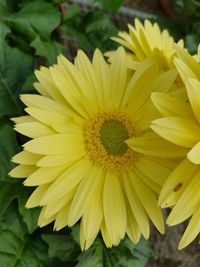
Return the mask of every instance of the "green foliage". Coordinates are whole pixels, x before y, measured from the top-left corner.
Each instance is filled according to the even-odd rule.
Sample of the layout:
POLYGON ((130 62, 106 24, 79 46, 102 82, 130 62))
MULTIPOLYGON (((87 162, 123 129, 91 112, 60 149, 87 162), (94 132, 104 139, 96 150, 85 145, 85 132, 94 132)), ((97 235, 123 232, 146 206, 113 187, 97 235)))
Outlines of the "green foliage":
POLYGON ((197 47, 200 42, 200 2, 197 0, 175 0, 174 2, 176 10, 179 15, 179 21, 182 26, 182 33, 184 36, 185 42, 188 49, 190 53, 195 54, 197 50, 197 47))
POLYGON ((125 1, 126 0, 114 0, 116 1, 110 0, 94 0, 95 2, 99 2, 104 9, 109 12, 116 13, 120 7, 125 1))
POLYGON ((77 225, 72 228, 71 235, 61 234, 54 234, 42 235, 42 239, 48 244, 49 248, 48 252, 50 258, 55 257, 59 258, 62 262, 71 261, 72 259, 76 259, 73 266, 78 267, 92 267, 90 266, 99 267, 144 267, 151 256, 152 258, 152 252, 149 246, 148 242, 142 239, 138 245, 134 245, 127 237, 116 247, 109 249, 106 248, 101 238, 97 238, 91 247, 86 251, 80 254, 80 248, 76 245, 79 244, 79 226, 77 225))
POLYGON ((109 38, 117 34, 117 30, 110 21, 107 15, 102 11, 89 12, 85 14, 75 5, 71 5, 68 9, 63 19, 62 28, 63 31, 67 36, 75 38, 77 42, 79 47, 83 49, 88 51, 92 51, 96 48, 103 50, 101 51, 106 51, 114 48, 114 45, 112 41, 111 42, 109 38))

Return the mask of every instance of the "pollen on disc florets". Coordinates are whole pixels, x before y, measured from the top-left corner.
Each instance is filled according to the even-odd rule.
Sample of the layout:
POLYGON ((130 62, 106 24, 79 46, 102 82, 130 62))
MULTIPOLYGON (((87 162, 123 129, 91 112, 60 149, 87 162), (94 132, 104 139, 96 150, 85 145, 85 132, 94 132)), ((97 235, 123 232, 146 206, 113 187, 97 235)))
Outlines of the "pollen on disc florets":
POLYGON ((96 163, 100 165, 104 168, 110 171, 118 173, 130 166, 136 158, 136 153, 128 147, 125 141, 131 137, 136 135, 136 129, 132 121, 124 114, 117 111, 110 112, 103 112, 96 114, 96 116, 88 122, 86 124, 85 130, 86 144, 88 152, 92 160, 96 163))

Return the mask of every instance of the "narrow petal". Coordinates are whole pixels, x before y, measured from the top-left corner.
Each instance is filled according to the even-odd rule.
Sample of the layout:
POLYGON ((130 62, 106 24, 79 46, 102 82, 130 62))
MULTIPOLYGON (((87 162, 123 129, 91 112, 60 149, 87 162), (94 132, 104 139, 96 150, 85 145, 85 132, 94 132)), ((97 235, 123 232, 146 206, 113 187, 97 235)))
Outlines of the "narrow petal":
POLYGON ((28 94, 24 94, 20 96, 20 97, 23 103, 28 107, 33 107, 42 109, 46 110, 51 111, 53 110, 66 116, 70 116, 72 112, 72 110, 71 110, 64 105, 60 104, 60 103, 53 100, 47 97, 42 96, 40 95, 28 94))
POLYGON ((135 167, 142 173, 149 178, 154 182, 159 185, 162 186, 170 174, 174 166, 173 165, 170 169, 169 167, 159 163, 155 161, 157 160, 149 157, 144 156, 146 157, 140 157, 135 163, 135 167))
POLYGON ((45 214, 46 207, 43 207, 40 213, 38 220, 38 225, 41 227, 43 227, 49 224, 55 220, 56 216, 56 215, 51 216, 53 217, 45 218, 44 216, 44 212, 45 214))
POLYGON ((193 79, 188 79, 185 84, 186 84, 187 93, 193 110, 197 120, 200 124, 200 81, 193 79))
POLYGON ((157 205, 157 198, 155 194, 144 184, 136 174, 132 172, 131 175, 131 181, 132 185, 134 188, 138 198, 142 204, 144 208, 149 216, 153 223, 159 231, 159 232, 163 234, 164 232, 164 223, 162 214, 160 209, 157 205))
MULTIPOLYGON (((113 244, 108 234, 107 227, 106 229, 105 221, 103 221, 101 227, 101 231, 102 237, 104 241, 104 244, 105 242, 107 248, 111 248, 113 244)), ((120 240, 119 241, 120 243, 120 240)))
POLYGON ((151 85, 155 78, 157 74, 157 66, 153 60, 149 59, 141 63, 132 77, 129 82, 126 89, 122 103, 123 106, 126 107, 129 105, 129 109, 130 109, 132 113, 136 112, 144 103, 148 98, 151 91, 151 85))
POLYGON ((196 144, 199 140, 200 134, 200 128, 196 122, 196 121, 191 120, 186 118, 172 117, 167 117, 169 118, 164 118, 158 119, 152 122, 152 124, 151 128, 158 134, 170 142, 174 143, 174 144, 189 148, 196 144))
POLYGON ((103 217, 103 191, 104 177, 105 179, 104 174, 102 171, 100 175, 95 175, 95 183, 94 183, 92 191, 90 195, 89 200, 84 209, 83 216, 82 221, 83 219, 83 231, 85 239, 90 239, 93 237, 93 233, 97 233, 99 232, 103 217))
POLYGON ((65 206, 56 214, 56 217, 54 225, 54 230, 58 231, 67 226, 68 224, 68 217, 70 206, 70 204, 69 204, 65 206))
POLYGON ((38 169, 36 166, 28 165, 18 165, 18 166, 11 170, 9 173, 10 176, 16 178, 24 178, 29 176, 33 173, 38 169))
POLYGON ((198 172, 195 177, 191 177, 190 176, 191 180, 189 184, 185 190, 181 195, 173 209, 169 216, 167 220, 167 224, 172 225, 174 225, 183 221, 189 217, 191 216, 195 209, 197 204, 199 203, 200 197, 199 198, 200 190, 200 172, 198 172))
POLYGON ((25 150, 34 153, 48 155, 57 155, 61 154, 70 153, 71 151, 75 151, 80 152, 85 149, 84 147, 83 137, 80 135, 74 135, 71 133, 66 133, 64 134, 59 134, 48 136, 47 136, 36 138, 28 142, 24 145, 23 145, 25 150))
POLYGON ((33 208, 39 206, 40 206, 40 202, 43 196, 48 189, 49 188, 49 184, 45 185, 42 185, 37 187, 31 195, 28 200, 25 206, 27 207, 25 208, 33 208))
POLYGON ((200 164, 200 142, 199 142, 188 152, 187 157, 187 158, 193 162, 195 164, 200 164))
POLYGON ((18 132, 26 136, 31 138, 35 138, 45 136, 52 135, 56 134, 56 131, 50 127, 42 123, 38 122, 26 122, 24 123, 20 123, 16 125, 14 129, 18 132))
POLYGON ((132 211, 138 224, 141 231, 145 238, 148 239, 149 237, 150 230, 149 226, 149 222, 147 214, 138 198, 136 193, 132 185, 131 181, 132 173, 130 174, 124 175, 123 179, 124 183, 125 191, 132 211))
POLYGON ((74 196, 75 192, 75 189, 72 189, 71 191, 64 195, 65 196, 56 201, 47 205, 44 213, 44 217, 47 218, 48 218, 56 214, 57 213, 59 213, 62 208, 68 205, 69 205, 70 202, 74 196))
POLYGON ((153 103, 159 111, 164 117, 181 117, 190 118, 194 119, 194 116, 189 104, 181 100, 180 98, 172 96, 172 95, 164 93, 158 93, 156 92, 151 94, 151 98, 153 102, 153 103))
POLYGON ((196 174, 198 172, 199 168, 197 165, 193 164, 187 159, 185 159, 179 164, 171 174, 165 183, 162 189, 159 197, 158 204, 162 206, 163 207, 169 206, 168 201, 167 203, 167 198, 172 194, 178 195, 179 197, 188 185, 191 180, 196 174))
POLYGON ((124 198, 119 180, 117 176, 111 173, 107 173, 105 179, 103 197, 103 205, 105 222, 109 237, 113 244, 116 245, 118 244, 119 240, 123 238, 125 234, 127 225, 127 218, 125 205, 124 198))
POLYGON ((27 186, 36 186, 49 183, 52 182, 61 175, 64 171, 64 170, 68 168, 68 166, 64 165, 60 165, 62 166, 50 167, 44 167, 40 168, 32 174, 25 180, 24 184, 27 186))
POLYGON ((126 141, 127 145, 135 151, 136 151, 140 153, 157 157, 166 158, 175 158, 182 157, 186 155, 188 151, 188 149, 175 145, 165 140, 155 133, 151 131, 149 131, 138 137, 134 137, 126 141))
POLYGON ((110 91, 107 97, 110 97, 112 102, 112 107, 116 109, 119 108, 120 104, 121 104, 125 89, 127 79, 127 75, 126 58, 124 49, 121 47, 119 48, 118 48, 113 58, 110 68, 110 74, 109 72, 110 78, 110 82, 109 87, 110 91))
MULTIPOLYGON (((90 203, 90 196, 94 194, 93 189, 96 193, 98 189, 97 190, 98 184, 100 187, 101 183, 100 180, 104 178, 103 177, 102 169, 98 167, 94 166, 93 166, 87 174, 86 176, 81 182, 78 187, 72 202, 69 214, 68 222, 70 226, 71 226, 77 222, 83 214, 85 211, 88 216, 87 211, 87 207, 89 201, 90 203)), ((85 237, 86 235, 86 238, 91 234, 90 229, 87 228, 85 224, 83 224, 83 232, 85 237)), ((93 203, 97 205, 99 204, 97 203, 93 203)), ((91 223, 91 219, 90 217, 90 221, 91 223)))
POLYGON ((49 189, 43 197, 41 205, 46 205, 49 203, 53 201, 53 202, 57 200, 66 194, 78 184, 85 176, 90 169, 92 165, 92 162, 87 159, 83 159, 78 162, 74 164, 63 173, 49 188, 49 189))
POLYGON ((13 157, 12 160, 15 164, 16 163, 24 165, 36 165, 39 160, 41 159, 41 155, 36 154, 25 151, 22 151, 20 152, 13 157))
POLYGON ((191 219, 183 236, 182 237, 178 248, 181 249, 182 249, 192 242, 196 237, 199 234, 200 230, 200 209, 198 206, 198 208, 195 212, 191 219))

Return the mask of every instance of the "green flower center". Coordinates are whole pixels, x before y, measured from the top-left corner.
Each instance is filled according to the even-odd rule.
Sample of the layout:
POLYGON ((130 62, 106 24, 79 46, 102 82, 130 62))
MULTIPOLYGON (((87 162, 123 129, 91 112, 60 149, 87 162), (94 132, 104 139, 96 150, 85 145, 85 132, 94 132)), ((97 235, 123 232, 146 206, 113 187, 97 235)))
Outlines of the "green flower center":
POLYGON ((124 141, 128 139, 130 137, 129 136, 128 132, 123 124, 119 121, 112 119, 106 121, 101 125, 100 132, 100 139, 103 146, 104 146, 108 153, 112 154, 113 155, 118 155, 118 156, 123 154, 127 151, 128 147, 126 143, 124 141))

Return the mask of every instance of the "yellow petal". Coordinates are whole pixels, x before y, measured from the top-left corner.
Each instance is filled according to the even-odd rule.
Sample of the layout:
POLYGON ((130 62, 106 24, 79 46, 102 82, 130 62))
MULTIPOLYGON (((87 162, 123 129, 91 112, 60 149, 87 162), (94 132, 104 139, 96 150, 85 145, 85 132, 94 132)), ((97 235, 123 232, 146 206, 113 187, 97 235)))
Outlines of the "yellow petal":
POLYGON ((45 214, 46 207, 43 207, 40 213, 38 220, 38 225, 41 227, 43 227, 49 224, 55 220, 56 216, 56 215, 51 216, 53 217, 45 218, 44 216, 44 212, 45 214))
POLYGON ((174 144, 189 148, 196 144, 199 140, 200 134, 200 128, 196 121, 189 119, 185 118, 173 117, 166 117, 168 118, 164 118, 158 119, 153 121, 152 124, 151 128, 158 134, 170 142, 174 143, 174 144))
POLYGON ((200 124, 200 121, 200 89, 200 81, 193 79, 188 79, 186 82, 186 86, 187 92, 192 108, 197 119, 200 124))
POLYGON ((195 177, 190 177, 191 179, 191 181, 187 187, 178 200, 172 211, 169 216, 167 220, 167 224, 172 225, 174 225, 183 221, 189 217, 191 216, 195 209, 196 205, 198 205, 200 198, 199 196, 200 192, 200 172, 198 172, 195 177), (188 204, 189 202, 189 206, 188 204))
POLYGON ((48 218, 56 214, 57 213, 59 213, 62 208, 68 205, 69 205, 69 204, 72 199, 74 195, 75 191, 73 188, 72 190, 65 195, 63 195, 65 196, 56 201, 51 203, 48 205, 46 207, 44 214, 44 218, 48 218))
POLYGON ((200 142, 199 142, 195 145, 194 146, 189 152, 188 151, 187 158, 195 164, 200 164, 200 142))
POLYGON ((29 198, 25 206, 27 207, 25 208, 32 208, 36 207, 40 205, 40 202, 43 196, 48 189, 49 187, 48 183, 47 185, 41 185, 36 188, 29 198))
POLYGON ((89 239, 93 238, 93 233, 98 233, 99 231, 103 216, 103 200, 102 198, 103 194, 104 174, 100 172, 100 175, 95 175, 95 181, 93 186, 92 191, 90 194, 89 200, 84 209, 82 221, 83 221, 83 230, 84 238, 89 240, 89 239))
POLYGON ((171 194, 175 194, 180 196, 184 190, 188 185, 188 184, 191 180, 196 174, 198 172, 199 168, 198 166, 193 164, 187 159, 185 159, 179 164, 171 174, 165 183, 161 191, 158 202, 159 205, 162 205, 162 207, 166 207, 169 206, 167 199, 171 194))
POLYGON ((50 167, 44 167, 40 168, 27 178, 24 183, 27 186, 36 186, 52 182, 53 181, 61 175, 68 166, 64 165, 60 165, 62 166, 50 167))
POLYGON ((124 198, 121 187, 118 177, 114 174, 108 172, 106 175, 105 179, 103 197, 103 205, 105 222, 109 237, 113 244, 116 245, 118 244, 119 240, 123 238, 125 234, 127 225, 127 218, 125 205, 124 198))
POLYGON ((74 163, 78 161, 86 155, 85 151, 80 151, 74 150, 76 151, 70 151, 69 153, 58 155, 48 155, 43 157, 37 162, 37 166, 40 167, 51 167, 55 166, 56 167, 64 164, 66 167, 66 168, 73 164, 74 163))
POLYGON ((85 148, 83 141, 83 139, 81 135, 74 135, 71 133, 65 133, 63 134, 59 134, 48 136, 47 136, 36 138, 30 141, 23 145, 25 150, 34 153, 48 155, 48 154, 52 155, 56 155, 68 153, 75 151, 78 153, 84 150, 85 148))
POLYGON ((190 221, 185 232, 180 241, 178 249, 182 249, 192 242, 196 237, 199 234, 200 230, 200 208, 198 207, 194 214, 190 220, 190 221))
POLYGON ((133 188, 134 188, 138 198, 142 204, 144 208, 149 216, 153 223, 159 231, 159 232, 163 234, 164 232, 164 223, 161 211, 159 207, 157 205, 157 199, 155 194, 144 184, 142 182, 136 174, 132 172, 131 175, 131 181, 133 188))
POLYGON ((35 72, 35 74, 41 85, 43 89, 44 90, 45 90, 48 95, 59 103, 66 105, 66 102, 64 98, 59 91, 56 86, 52 78, 51 79, 50 71, 49 69, 45 67, 41 67, 39 72, 37 69, 35 72))
MULTIPOLYGON (((106 229, 105 221, 103 221, 101 227, 101 231, 102 237, 104 241, 104 244, 105 242, 107 248, 111 248, 113 244, 108 234, 107 227, 106 229)), ((120 240, 119 241, 120 243, 120 240)))
POLYGON ((36 165, 39 160, 41 159, 41 155, 34 154, 26 151, 22 151, 20 152, 13 157, 12 160, 15 164, 16 163, 24 165, 36 165))
POLYGON ((67 226, 68 222, 68 213, 69 215, 70 204, 69 204, 65 206, 56 214, 56 217, 54 225, 54 230, 58 231, 67 226))
POLYGON ((158 163, 160 162, 156 162, 156 159, 145 156, 146 157, 140 157, 135 163, 135 167, 142 173, 147 177, 151 179, 152 181, 161 186, 162 186, 170 174, 172 170, 172 166, 171 169, 163 164, 158 163))
POLYGON ((188 151, 188 149, 175 145, 165 140, 155 133, 151 131, 149 131, 138 137, 134 137, 126 141, 127 145, 134 150, 141 153, 148 155, 164 158, 176 158, 181 157, 186 155, 188 151))
POLYGON ((11 170, 9 173, 10 176, 16 178, 23 178, 27 177, 33 173, 38 169, 36 166, 28 165, 18 165, 18 166, 11 170))
POLYGON ((129 174, 125 175, 124 174, 123 180, 127 197, 132 211, 138 224, 141 231, 145 238, 148 239, 150 230, 149 227, 149 223, 147 214, 138 198, 136 193, 132 185, 131 181, 132 177, 132 173, 129 174))
POLYGON ((127 78, 126 56, 124 50, 121 46, 120 48, 118 48, 113 58, 110 68, 110 74, 109 72, 110 82, 109 87, 110 91, 107 97, 111 98, 112 104, 112 108, 116 108, 115 109, 119 108, 120 104, 121 104, 125 89, 127 78))
POLYGON ((148 98, 151 91, 151 85, 153 82, 157 74, 157 66, 154 61, 150 60, 152 59, 148 59, 141 63, 129 82, 126 89, 123 100, 122 105, 126 107, 126 105, 129 111, 130 109, 131 114, 134 114, 145 102, 148 98))
MULTIPOLYGON (((87 203, 91 201, 90 196, 94 193, 93 190, 96 192, 98 185, 100 186, 101 184, 100 180, 104 178, 103 177, 102 169, 98 167, 94 166, 93 166, 87 174, 86 176, 81 182, 78 187, 72 202, 69 214, 68 222, 70 226, 76 223, 80 218, 83 214, 85 211, 87 215, 87 203)), ((86 234, 86 238, 91 238, 91 236, 89 236, 91 232, 89 231, 92 229, 88 229, 84 222, 83 227, 83 232, 85 237, 86 234)), ((98 206, 98 203, 94 203, 97 204, 98 206)))
POLYGON ((166 117, 181 117, 190 118, 194 119, 194 116, 189 104, 176 97, 173 96, 165 93, 158 93, 156 92, 151 94, 151 98, 153 102, 153 103, 162 115, 166 117))
POLYGON ((41 204, 44 205, 56 200, 60 198, 66 194, 78 184, 85 176, 90 169, 92 165, 92 162, 85 158, 74 164, 63 173, 49 188, 49 189, 44 196, 41 204))
POLYGON ((56 131, 42 123, 38 122, 27 122, 23 123, 20 123, 15 126, 15 130, 20 133, 31 138, 35 138, 45 136, 56 134, 56 131))
POLYGON ((28 94, 24 94, 20 96, 20 97, 23 103, 28 107, 33 107, 46 110, 51 111, 53 110, 66 116, 67 116, 71 115, 72 111, 72 110, 66 108, 66 104, 65 106, 47 97, 42 96, 40 95, 28 94))

